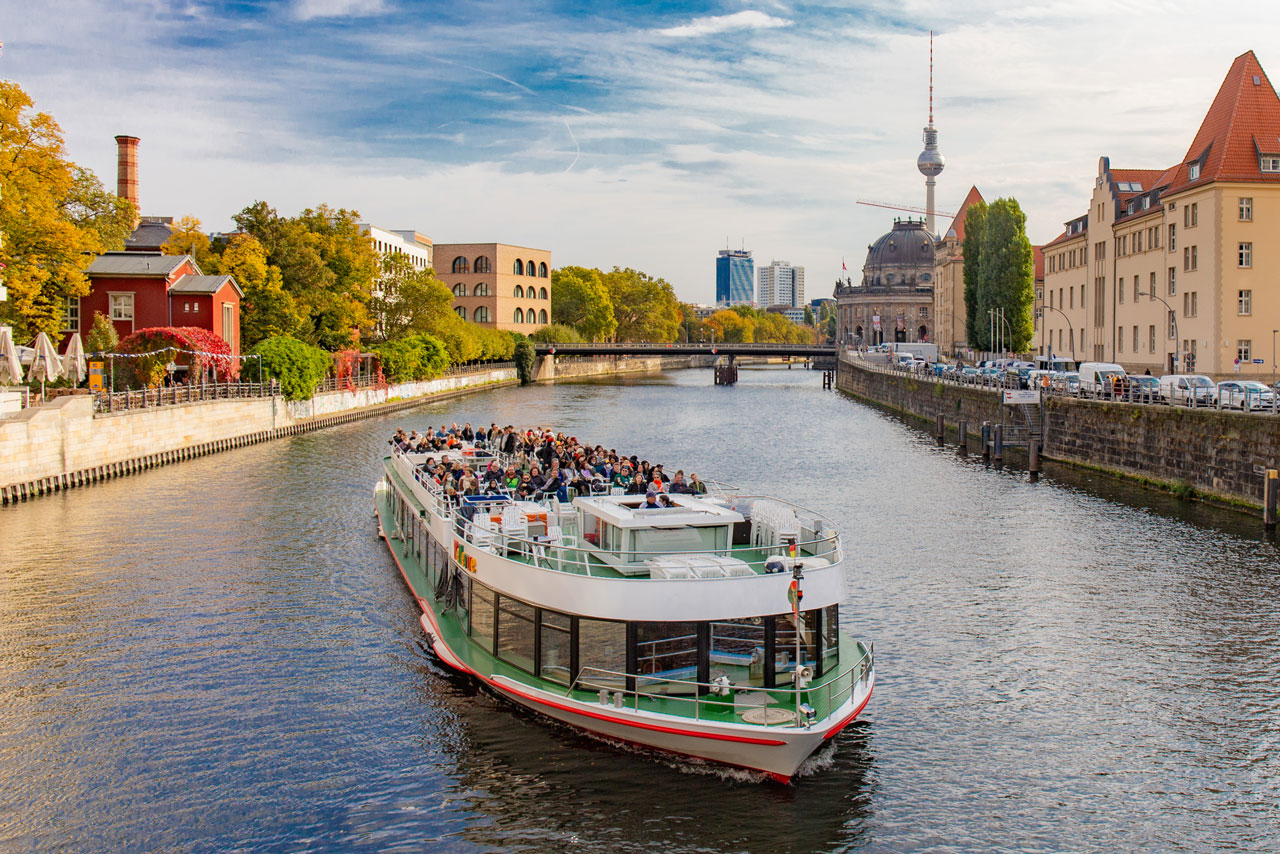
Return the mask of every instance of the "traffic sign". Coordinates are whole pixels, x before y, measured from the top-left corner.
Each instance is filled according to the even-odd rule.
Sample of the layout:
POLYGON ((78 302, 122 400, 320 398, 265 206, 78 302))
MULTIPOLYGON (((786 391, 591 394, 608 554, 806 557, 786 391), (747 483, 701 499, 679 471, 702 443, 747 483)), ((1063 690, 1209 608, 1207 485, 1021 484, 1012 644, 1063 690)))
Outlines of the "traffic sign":
POLYGON ((1265 364, 1265 360, 1261 358, 1254 358, 1251 363, 1259 365, 1265 364))

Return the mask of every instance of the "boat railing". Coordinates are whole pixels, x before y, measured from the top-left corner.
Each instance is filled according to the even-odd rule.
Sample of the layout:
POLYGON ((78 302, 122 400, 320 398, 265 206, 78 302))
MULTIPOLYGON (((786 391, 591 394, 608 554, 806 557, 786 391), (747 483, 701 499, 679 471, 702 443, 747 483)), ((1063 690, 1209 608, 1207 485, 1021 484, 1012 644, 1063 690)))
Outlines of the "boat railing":
MULTIPOLYGON (((581 575, 614 579, 650 580, 645 564, 649 559, 707 556, 736 558, 751 568, 755 577, 765 574, 765 564, 774 556, 786 561, 816 558, 827 560, 827 565, 839 564, 843 558, 840 542, 833 532, 813 539, 796 540, 794 557, 790 551, 790 543, 775 543, 760 545, 730 545, 717 549, 667 549, 647 551, 627 549, 625 566, 635 574, 630 575, 602 560, 598 549, 579 542, 577 536, 562 534, 558 539, 551 536, 521 534, 502 530, 501 522, 477 521, 474 513, 469 521, 455 516, 455 530, 469 543, 490 552, 518 559, 541 568, 581 575)), ((714 574, 674 580, 704 581, 735 577, 727 573, 723 575, 714 574)), ((511 503, 506 498, 494 507, 511 503)), ((552 512, 548 510, 549 527, 552 512)))
POLYGON ((692 718, 700 720, 709 712, 723 712, 727 704, 737 708, 773 707, 783 709, 792 714, 791 726, 804 726, 806 722, 803 707, 807 705, 814 710, 814 720, 824 720, 836 711, 871 678, 874 667, 874 643, 856 645, 864 654, 833 676, 801 688, 781 686, 769 687, 720 681, 704 682, 666 677, 654 674, 634 674, 595 667, 583 667, 565 693, 568 698, 576 691, 597 691, 602 701, 640 711, 644 700, 655 710, 663 710, 673 704, 692 704, 692 718))

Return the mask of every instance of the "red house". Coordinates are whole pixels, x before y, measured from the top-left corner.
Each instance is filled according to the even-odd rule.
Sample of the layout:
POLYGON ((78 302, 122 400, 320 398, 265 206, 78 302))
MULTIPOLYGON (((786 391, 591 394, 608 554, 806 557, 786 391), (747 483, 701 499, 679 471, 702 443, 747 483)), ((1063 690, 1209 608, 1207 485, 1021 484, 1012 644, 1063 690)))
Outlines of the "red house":
POLYGON ((96 312, 110 317, 121 339, 137 330, 150 327, 181 326, 197 327, 209 330, 227 342, 234 357, 240 354, 240 301, 244 293, 230 275, 203 275, 191 257, 148 252, 106 252, 96 258, 86 271, 90 282, 90 294, 69 303, 64 325, 67 336, 77 331, 84 335, 91 329, 96 312))

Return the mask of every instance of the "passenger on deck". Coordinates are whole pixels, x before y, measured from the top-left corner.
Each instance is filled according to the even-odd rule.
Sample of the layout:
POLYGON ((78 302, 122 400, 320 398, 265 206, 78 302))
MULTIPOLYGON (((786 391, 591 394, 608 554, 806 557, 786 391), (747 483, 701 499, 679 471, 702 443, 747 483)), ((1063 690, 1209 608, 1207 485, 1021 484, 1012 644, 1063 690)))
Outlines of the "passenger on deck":
POLYGON ((704 483, 700 481, 695 473, 691 473, 688 486, 691 494, 699 495, 706 494, 707 489, 704 483))
POLYGON ((691 490, 684 478, 684 474, 682 470, 677 470, 668 487, 669 494, 690 494, 691 490))
POLYGON ((644 494, 648 491, 648 487, 643 477, 637 472, 633 477, 626 490, 626 494, 636 495, 640 495, 644 494))
POLYGON ((646 492, 645 502, 642 508, 647 509, 656 509, 663 506, 658 500, 658 493, 652 490, 646 492))

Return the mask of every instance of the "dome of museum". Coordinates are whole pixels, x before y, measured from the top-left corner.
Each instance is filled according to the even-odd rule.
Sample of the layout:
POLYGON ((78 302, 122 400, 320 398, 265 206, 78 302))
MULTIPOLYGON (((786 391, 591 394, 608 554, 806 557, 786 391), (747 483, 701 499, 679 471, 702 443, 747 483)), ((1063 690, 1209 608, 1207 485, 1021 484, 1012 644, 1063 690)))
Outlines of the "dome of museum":
POLYGON ((922 284, 931 282, 934 263, 934 248, 935 240, 921 220, 906 219, 895 221, 892 229, 869 246, 866 261, 863 268, 865 284, 873 285, 890 284, 922 284))

